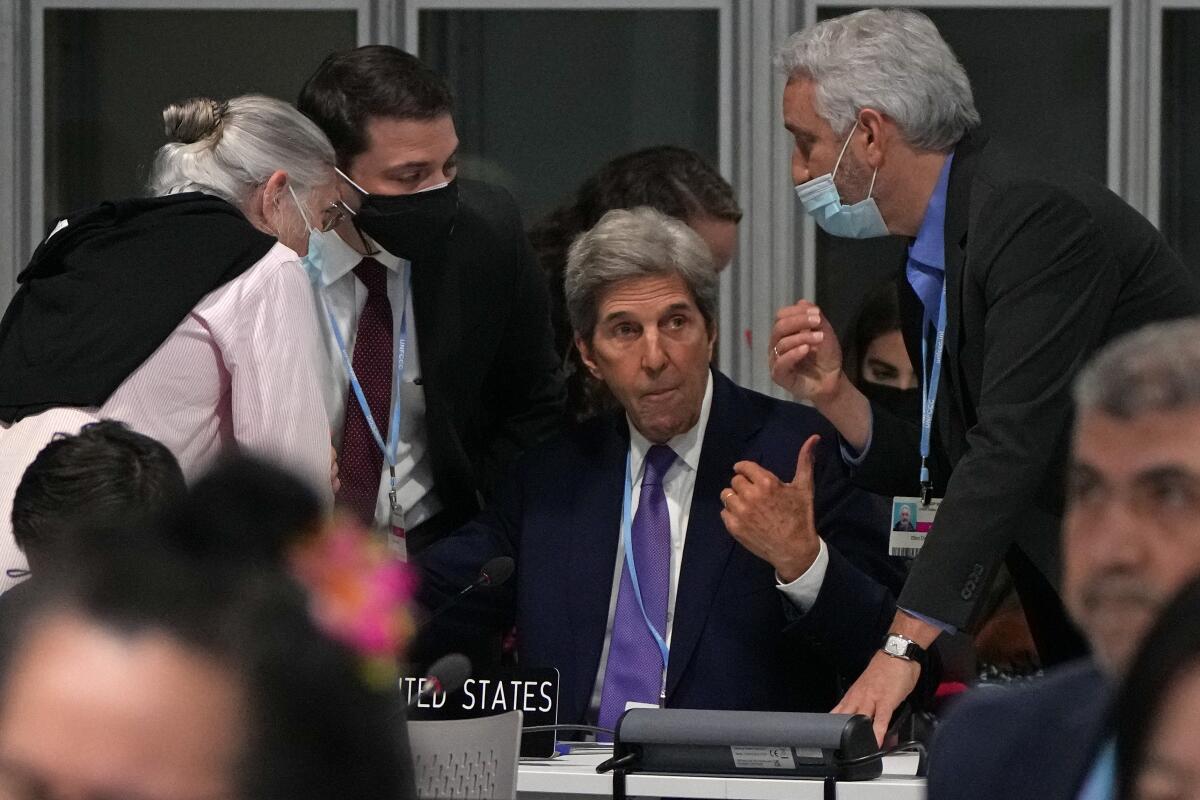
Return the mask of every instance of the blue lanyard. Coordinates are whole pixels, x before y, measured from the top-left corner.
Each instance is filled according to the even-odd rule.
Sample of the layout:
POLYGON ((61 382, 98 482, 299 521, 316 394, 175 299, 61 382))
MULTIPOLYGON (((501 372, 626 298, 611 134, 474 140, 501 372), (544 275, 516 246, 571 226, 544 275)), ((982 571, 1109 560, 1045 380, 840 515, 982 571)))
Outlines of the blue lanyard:
POLYGON ((1084 784, 1078 795, 1079 800, 1107 800, 1115 796, 1116 748, 1115 739, 1110 737, 1103 745, 1101 749, 1094 758, 1084 784))
POLYGON ((632 537, 632 446, 627 456, 621 522, 621 534, 624 546, 624 557, 635 596, 646 626, 660 650, 663 664, 663 682, 660 697, 665 698, 666 672, 669 653, 668 645, 649 619, 645 609, 633 556, 632 537))
POLYGON ((929 368, 928 344, 923 325, 922 336, 922 377, 927 379, 922 381, 922 408, 920 446, 921 465, 920 476, 923 503, 929 504, 931 483, 927 462, 930 452, 930 442, 934 409, 941 373, 947 316, 946 305, 946 289, 943 283, 940 301, 934 349, 932 369, 929 368))
POLYGON ((391 412, 386 444, 380 433, 360 383, 352 366, 352 360, 337 322, 329 308, 323 291, 317 291, 335 338, 350 384, 374 438, 390 468, 394 471, 397 461, 401 414, 401 395, 399 390, 406 362, 408 294, 411 290, 410 267, 405 262, 404 275, 406 291, 401 315, 399 335, 394 344, 395 362, 393 372, 391 412))

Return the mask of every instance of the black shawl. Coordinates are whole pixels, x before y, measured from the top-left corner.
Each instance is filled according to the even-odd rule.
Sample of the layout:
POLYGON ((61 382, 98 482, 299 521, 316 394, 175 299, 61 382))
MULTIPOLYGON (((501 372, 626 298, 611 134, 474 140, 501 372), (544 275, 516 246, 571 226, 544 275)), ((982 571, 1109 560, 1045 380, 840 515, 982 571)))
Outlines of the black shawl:
POLYGON ((18 278, 19 288, 0 323, 0 421, 10 423, 54 406, 101 406, 118 386, 161 345, 192 309, 208 293, 242 274, 265 255, 276 239, 255 229, 237 208, 223 200, 197 192, 109 202, 69 215, 39 247, 18 278))

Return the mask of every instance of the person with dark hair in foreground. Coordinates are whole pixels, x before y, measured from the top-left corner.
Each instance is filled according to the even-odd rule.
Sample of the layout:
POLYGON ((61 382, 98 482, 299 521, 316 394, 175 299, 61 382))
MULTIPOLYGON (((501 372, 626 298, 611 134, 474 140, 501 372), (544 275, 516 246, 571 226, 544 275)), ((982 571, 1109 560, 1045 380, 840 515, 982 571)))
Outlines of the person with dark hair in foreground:
POLYGON ((700 235, 712 253, 717 271, 727 268, 732 258, 742 213, 729 183, 697 153, 677 146, 666 145, 643 149, 614 158, 583 183, 570 201, 553 211, 530 229, 529 237, 549 284, 551 315, 557 353, 565 367, 568 417, 579 421, 616 408, 616 402, 588 372, 579 357, 567 311, 563 285, 568 249, 577 237, 594 226, 607 211, 647 206, 685 222, 700 235))
POLYGON ((1063 525, 1064 597, 1073 618, 1090 640, 1093 657, 1061 666, 1023 690, 980 689, 966 695, 938 728, 930 756, 928 800, 973 800, 1110 798, 1114 783, 1114 751, 1110 715, 1111 686, 1126 673, 1138 645, 1172 595, 1200 573, 1200 318, 1153 325, 1113 342, 1085 367, 1075 384, 1076 421, 1068 470, 1067 507, 1063 525))
POLYGON ((169 545, 188 556, 222 562, 278 568, 284 564, 289 549, 304 537, 317 533, 324 520, 322 508, 315 494, 298 478, 271 464, 246 456, 236 456, 219 463, 190 488, 186 497, 172 508, 163 532, 169 545))
POLYGON ((1172 601, 1148 635, 1132 665, 1116 701, 1117 799, 1122 800, 1167 800, 1195 798, 1200 790, 1200 623, 1200 581, 1193 581, 1172 601))
POLYGON ((457 137, 448 85, 414 56, 390 46, 372 45, 333 53, 323 61, 301 90, 297 106, 331 138, 343 179, 342 198, 354 214, 328 233, 313 238, 316 253, 307 261, 326 344, 325 402, 339 452, 340 501, 364 522, 393 531, 395 545, 415 552, 472 518, 519 452, 552 434, 561 424, 562 386, 551 338, 544 281, 534 261, 514 200, 501 189, 457 177, 457 137))
POLYGON ((39 572, 58 558, 58 554, 73 547, 82 525, 94 530, 107 522, 128 526, 153 519, 185 493, 184 477, 176 459, 164 445, 117 422, 103 421, 85 425, 77 435, 59 435, 42 449, 23 474, 15 493, 12 512, 13 535, 19 548, 26 554, 31 572, 39 572))
POLYGON ((220 797, 244 800, 394 800, 411 797, 411 783, 394 739, 395 694, 372 691, 360 681, 358 661, 351 652, 318 632, 309 618, 303 595, 277 573, 199 569, 146 543, 135 554, 97 554, 87 566, 44 580, 23 612, 14 646, 4 651, 0 680, 0 797, 131 797, 179 800, 220 797))

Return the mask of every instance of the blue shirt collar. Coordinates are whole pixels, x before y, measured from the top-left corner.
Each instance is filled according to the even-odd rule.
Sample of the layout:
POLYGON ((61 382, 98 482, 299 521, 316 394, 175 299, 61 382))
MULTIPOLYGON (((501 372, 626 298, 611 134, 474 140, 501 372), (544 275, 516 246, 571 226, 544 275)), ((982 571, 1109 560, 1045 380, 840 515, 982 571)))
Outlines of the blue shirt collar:
POLYGON ((952 151, 945 161, 930 199, 920 228, 914 241, 910 244, 908 254, 909 258, 925 266, 944 271, 945 267, 945 254, 944 233, 946 202, 949 176, 954 155, 952 151))
POLYGON ((1076 800, 1110 800, 1116 796, 1116 745, 1115 738, 1109 737, 1095 757, 1076 800))

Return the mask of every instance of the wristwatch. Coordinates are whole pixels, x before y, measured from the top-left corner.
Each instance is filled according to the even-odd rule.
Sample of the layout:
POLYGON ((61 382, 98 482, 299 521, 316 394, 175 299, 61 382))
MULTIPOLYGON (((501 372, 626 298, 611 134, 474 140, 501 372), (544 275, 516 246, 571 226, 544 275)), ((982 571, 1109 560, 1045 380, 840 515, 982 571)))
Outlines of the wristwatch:
POLYGON ((889 656, 924 664, 926 656, 926 651, 912 640, 902 635, 890 633, 884 638, 881 651, 889 656))

